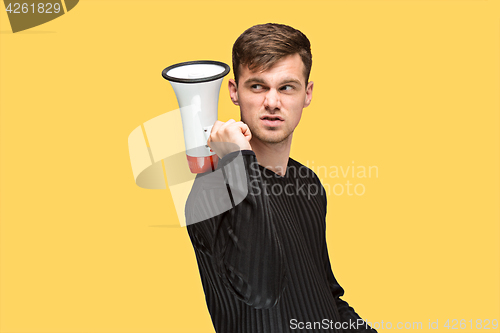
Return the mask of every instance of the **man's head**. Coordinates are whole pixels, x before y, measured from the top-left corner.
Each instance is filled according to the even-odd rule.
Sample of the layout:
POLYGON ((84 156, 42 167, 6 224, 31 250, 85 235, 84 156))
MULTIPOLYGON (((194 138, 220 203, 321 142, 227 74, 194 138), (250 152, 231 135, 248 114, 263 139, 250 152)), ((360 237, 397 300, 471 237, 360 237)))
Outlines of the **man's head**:
POLYGON ((304 65, 304 72, 305 82, 307 85, 312 64, 312 57, 310 43, 307 37, 300 31, 286 25, 271 23, 254 26, 246 30, 234 43, 232 53, 233 70, 236 83, 239 84, 240 65, 246 66, 252 71, 264 71, 270 68, 282 58, 295 54, 299 55, 304 65))
POLYGON ((282 144, 290 146, 293 132, 300 121, 303 108, 310 104, 312 97, 313 82, 308 82, 311 65, 311 59, 310 44, 306 36, 299 31, 288 26, 276 24, 266 24, 252 27, 244 32, 237 40, 233 47, 233 69, 235 76, 235 80, 229 79, 229 89, 231 100, 240 107, 242 121, 248 125, 252 134, 251 144, 282 144))

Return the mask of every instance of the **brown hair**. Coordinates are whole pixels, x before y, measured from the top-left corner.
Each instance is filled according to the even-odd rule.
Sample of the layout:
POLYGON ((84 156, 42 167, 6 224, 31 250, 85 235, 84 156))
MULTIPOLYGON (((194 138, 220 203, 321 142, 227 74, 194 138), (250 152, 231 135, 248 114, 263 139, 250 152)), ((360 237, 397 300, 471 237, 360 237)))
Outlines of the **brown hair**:
POLYGON ((287 56, 295 54, 299 54, 305 67, 304 74, 307 85, 312 64, 312 57, 310 43, 307 37, 301 32, 287 25, 271 23, 267 24, 257 25, 250 28, 243 32, 234 43, 232 53, 233 68, 236 84, 238 84, 239 74, 239 65, 246 66, 252 71, 257 70, 265 71, 270 68, 278 61, 287 56))

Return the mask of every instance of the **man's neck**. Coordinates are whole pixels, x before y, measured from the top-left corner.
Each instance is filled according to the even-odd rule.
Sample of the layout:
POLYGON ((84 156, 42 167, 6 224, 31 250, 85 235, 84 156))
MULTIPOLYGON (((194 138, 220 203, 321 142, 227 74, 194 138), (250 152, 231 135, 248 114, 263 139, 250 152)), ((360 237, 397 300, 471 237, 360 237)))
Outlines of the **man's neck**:
POLYGON ((256 155, 257 160, 260 165, 272 171, 281 176, 284 176, 286 172, 290 153, 292 137, 292 133, 286 140, 280 143, 269 143, 263 142, 255 138, 253 138, 250 142, 252 149, 256 155))

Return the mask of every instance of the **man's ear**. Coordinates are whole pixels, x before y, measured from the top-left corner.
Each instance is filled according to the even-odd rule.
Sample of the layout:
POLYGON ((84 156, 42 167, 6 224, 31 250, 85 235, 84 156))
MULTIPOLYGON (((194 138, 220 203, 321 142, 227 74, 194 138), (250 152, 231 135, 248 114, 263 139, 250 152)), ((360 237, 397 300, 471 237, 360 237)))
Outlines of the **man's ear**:
POLYGON ((309 106, 312 100, 312 94, 313 90, 314 82, 310 81, 307 86, 306 89, 306 95, 304 103, 304 107, 305 107, 309 106))
POLYGON ((232 101, 235 105, 239 105, 238 98, 238 94, 236 81, 233 79, 229 79, 228 83, 228 87, 230 95, 230 97, 232 101))

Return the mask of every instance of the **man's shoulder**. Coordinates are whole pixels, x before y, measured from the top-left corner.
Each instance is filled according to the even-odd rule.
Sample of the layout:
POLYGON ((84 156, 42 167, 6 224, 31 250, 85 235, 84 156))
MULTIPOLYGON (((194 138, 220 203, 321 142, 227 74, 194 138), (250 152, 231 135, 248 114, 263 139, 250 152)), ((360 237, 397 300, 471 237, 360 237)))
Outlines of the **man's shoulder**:
POLYGON ((290 157, 289 156, 289 160, 287 172, 289 172, 291 178, 292 177, 297 178, 308 179, 317 183, 321 184, 321 182, 315 172, 307 166, 290 157))

